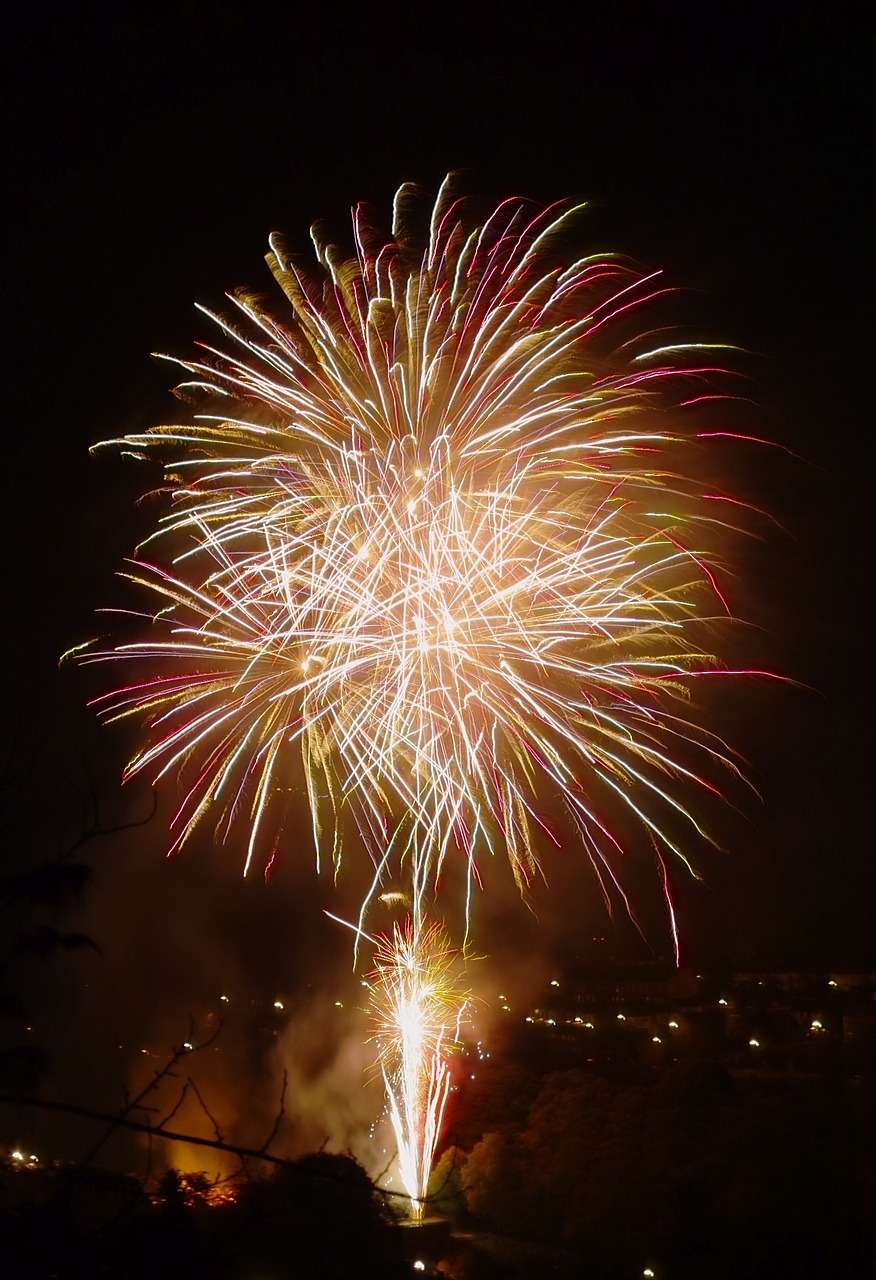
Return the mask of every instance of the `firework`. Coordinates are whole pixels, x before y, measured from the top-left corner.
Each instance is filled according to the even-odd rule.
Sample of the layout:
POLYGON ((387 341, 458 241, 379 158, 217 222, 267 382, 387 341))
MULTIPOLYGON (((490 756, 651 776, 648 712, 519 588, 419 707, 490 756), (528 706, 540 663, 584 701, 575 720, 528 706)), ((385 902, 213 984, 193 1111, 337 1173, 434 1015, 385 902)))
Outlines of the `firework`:
POLYGON ((391 937, 378 937, 373 970, 369 981, 380 1067, 388 1099, 390 1116, 398 1145, 400 1177, 411 1199, 414 1216, 421 1216, 433 1157, 451 1084, 448 1057, 459 1037, 468 1002, 460 987, 455 972, 457 956, 439 925, 424 923, 418 930, 410 917, 402 927, 395 926, 391 937))
MULTIPOLYGON (((633 831, 644 832, 658 859, 671 914, 667 861, 688 862, 683 831, 704 835, 688 796, 737 771, 732 755, 689 711, 692 681, 721 670, 703 637, 724 607, 710 550, 727 504, 685 475, 685 435, 673 410, 702 398, 715 370, 708 347, 638 337, 638 312, 663 291, 658 280, 605 253, 569 261, 566 250, 575 207, 531 213, 524 201, 507 201, 478 227, 446 181, 418 241, 415 190, 403 186, 395 200, 393 238, 384 244, 361 209, 354 212, 356 256, 348 260, 315 236, 318 272, 310 279, 276 238, 267 261, 286 298, 282 315, 239 293, 235 322, 216 317, 224 344, 181 364, 188 375, 180 390, 202 407, 194 420, 110 443, 163 460, 172 501, 160 527, 128 574, 152 593, 153 636, 90 646, 83 661, 122 664, 127 676, 96 703, 109 719, 135 715, 145 726, 145 742, 127 772, 180 777, 182 800, 173 821, 175 849, 205 820, 224 838, 239 824, 248 832, 247 865, 276 848, 290 787, 307 787, 316 848, 339 863, 351 833, 372 858, 373 874, 361 911, 390 879, 409 887, 411 925, 380 953, 381 989, 409 1002, 404 975, 432 972, 433 942, 425 919, 444 865, 464 868, 463 921, 487 854, 504 850, 523 889, 538 871, 540 850, 563 839, 584 848, 607 898, 624 891, 619 858, 633 831)), ((412 1070, 422 1097, 421 1067, 385 1068, 388 1084, 412 1070)), ((415 1199, 424 1185, 420 1166, 408 1172, 415 1199)), ((439 1099, 447 1085, 440 1071, 427 1087, 439 1099)), ((404 1028, 399 1020, 397 1052, 408 1063, 404 1028)), ((399 1103, 397 1130, 412 1127, 399 1103)))

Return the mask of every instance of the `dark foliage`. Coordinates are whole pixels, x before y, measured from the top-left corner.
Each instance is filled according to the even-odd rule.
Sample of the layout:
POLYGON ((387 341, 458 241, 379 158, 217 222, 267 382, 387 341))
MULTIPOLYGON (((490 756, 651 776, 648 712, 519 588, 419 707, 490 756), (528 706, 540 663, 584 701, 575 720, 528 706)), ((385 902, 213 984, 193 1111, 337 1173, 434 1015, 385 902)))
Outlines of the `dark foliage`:
POLYGON ((206 1177, 168 1172, 151 1200, 136 1180, 98 1171, 9 1171, 3 1176, 0 1225, 5 1267, 21 1278, 76 1280, 103 1275, 118 1280, 191 1280, 191 1276, 209 1276, 217 1280, 245 1280, 254 1274, 269 1280, 401 1280, 410 1276, 398 1229, 364 1171, 350 1157, 320 1153, 238 1185, 236 1197, 217 1204, 211 1201, 212 1186, 206 1177))
POLYGON ((56 916, 86 889, 92 878, 90 867, 66 857, 37 866, 27 871, 0 879, 0 928, 3 940, 0 950, 0 1091, 27 1092, 38 1085, 46 1070, 48 1057, 44 1050, 22 1038, 28 1015, 27 1002, 21 998, 19 986, 27 984, 27 962, 33 959, 43 961, 58 954, 88 949, 99 953, 100 949, 92 938, 82 933, 63 930, 39 916, 48 912, 56 916))
POLYGON ((21 873, 0 880, 0 905, 23 903, 57 908, 66 905, 70 898, 80 895, 92 881, 92 870, 85 864, 73 861, 52 861, 21 873))
MULTIPOLYGON (((486 1229, 545 1247, 557 1275, 637 1275, 647 1266, 678 1279, 709 1277, 842 1277, 867 1274, 876 1246, 876 1233, 870 1208, 876 1175, 874 1097, 868 1086, 786 1078, 739 1081, 717 1062, 677 1063, 658 1083, 631 1085, 603 1079, 582 1068, 547 1076, 526 1115, 486 1132, 466 1156, 454 1151, 454 1176, 470 1213, 486 1229)), ((507 1276, 529 1274, 509 1265, 507 1276)))

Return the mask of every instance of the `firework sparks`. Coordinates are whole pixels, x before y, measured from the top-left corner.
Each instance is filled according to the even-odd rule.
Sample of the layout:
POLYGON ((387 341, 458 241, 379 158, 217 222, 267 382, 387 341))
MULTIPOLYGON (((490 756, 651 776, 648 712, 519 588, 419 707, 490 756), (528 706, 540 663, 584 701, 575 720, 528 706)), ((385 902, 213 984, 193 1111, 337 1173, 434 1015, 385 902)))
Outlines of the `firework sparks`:
MULTIPOLYGON (((299 776, 308 789, 316 848, 339 861, 350 829, 372 857, 374 876, 360 914, 391 877, 409 882, 411 925, 378 952, 380 1003, 394 1010, 398 1067, 380 1050, 391 1099, 427 1096, 436 1131, 446 1091, 440 1017, 427 1034, 420 1015, 404 1020, 434 977, 434 939, 424 919, 448 855, 465 866, 469 896, 487 853, 504 849, 522 889, 539 870, 539 846, 560 840, 545 812, 564 811, 565 836, 586 849, 607 899, 625 894, 618 867, 628 830, 643 830, 656 853, 671 914, 667 860, 688 861, 681 832, 704 833, 685 797, 737 768, 724 744, 693 719, 687 704, 692 679, 721 670, 702 639, 713 615, 726 612, 708 547, 729 504, 703 494, 677 463, 685 442, 665 408, 702 399, 695 385, 715 373, 705 346, 635 338, 634 316, 662 287, 608 254, 567 261, 562 248, 575 208, 530 214, 522 201, 505 202, 477 228, 446 181, 433 208, 424 247, 414 250, 412 188, 397 193, 392 242, 383 244, 360 209, 353 214, 357 257, 347 261, 315 237, 320 276, 311 281, 276 239, 267 260, 287 299, 282 319, 247 294, 237 295, 238 326, 216 317, 227 345, 188 362, 182 392, 205 403, 193 424, 163 427, 111 443, 164 460, 173 506, 129 575, 157 599, 152 638, 89 647, 82 661, 122 663, 135 676, 96 701, 108 719, 135 715, 146 725, 146 742, 128 770, 182 779, 173 848, 179 847, 205 818, 224 838, 238 821, 249 829, 247 863, 276 845, 286 792, 299 776), (410 1047, 422 1033, 430 1043, 421 1061, 410 1047)), ((422 1191, 433 1134, 404 1176, 415 1200, 422 1191)), ((400 1147, 418 1127, 402 1102, 394 1103, 400 1147)))
POLYGON ((174 825, 180 846, 208 810, 222 833, 240 816, 249 828, 249 859, 271 844, 273 808, 303 759, 317 846, 340 854, 345 811, 376 860, 375 889, 394 860, 412 857, 414 914, 449 849, 462 849, 476 874, 479 852, 504 847, 522 884, 536 871, 542 795, 559 794, 600 874, 616 875, 611 859, 622 843, 608 825, 620 802, 666 853, 685 858, 662 814, 680 815, 702 835, 672 783, 709 782, 686 763, 693 742, 707 766, 735 767, 723 745, 685 714, 690 679, 717 670, 695 639, 717 606, 713 572, 697 549, 699 532, 715 520, 709 503, 664 464, 679 442, 653 402, 673 379, 703 376, 700 343, 643 350, 626 341, 622 361, 603 335, 656 293, 654 281, 603 255, 561 267, 553 245, 574 211, 527 216, 522 202, 509 202, 471 233, 447 184, 436 202, 424 257, 410 262, 402 190, 396 200, 396 241, 376 250, 360 213, 355 219, 359 257, 350 263, 318 245, 324 280, 309 284, 275 242, 268 260, 291 305, 281 322, 244 295, 236 299, 248 331, 219 322, 236 350, 181 364, 194 375, 184 389, 243 403, 242 415, 202 414, 193 425, 162 427, 115 444, 164 456, 175 502, 156 538, 176 551, 171 565, 141 562, 130 572, 159 598, 154 639, 87 650, 82 660, 136 663, 144 677, 96 700, 108 718, 136 715, 146 722, 149 739, 128 772, 182 773, 188 783, 174 825))
POLYGON ((399 1173, 411 1199, 414 1216, 422 1213, 432 1161, 451 1084, 448 1055, 459 1038, 468 1003, 454 974, 456 955, 438 924, 425 924, 418 930, 410 917, 403 927, 394 926, 392 937, 379 937, 370 982, 374 1020, 380 1065, 399 1151, 399 1173))

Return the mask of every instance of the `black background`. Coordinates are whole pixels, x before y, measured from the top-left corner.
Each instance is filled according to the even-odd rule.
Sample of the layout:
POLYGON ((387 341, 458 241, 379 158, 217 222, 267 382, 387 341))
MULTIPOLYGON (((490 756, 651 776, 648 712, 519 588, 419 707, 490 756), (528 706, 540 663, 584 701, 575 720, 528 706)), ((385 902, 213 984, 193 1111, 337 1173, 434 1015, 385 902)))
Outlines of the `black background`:
MULTIPOLYGON (((759 661, 798 683, 743 688, 725 704, 722 731, 741 748, 763 801, 727 827, 727 852, 705 865, 707 886, 683 894, 685 944, 694 959, 717 952, 738 963, 873 965, 870 710, 871 229, 872 105, 863 6, 807 7, 781 19, 745 5, 716 11, 604 5, 311 6, 151 6, 115 16, 22 9, 16 36, 5 39, 4 355, 4 668, 11 861, 49 856, 70 841, 93 789, 108 824, 149 808, 146 796, 119 797, 125 743, 92 725, 81 675, 56 668, 59 653, 95 633, 94 609, 113 598, 112 573, 153 519, 135 500, 149 484, 135 468, 86 452, 93 442, 173 418, 173 369, 148 359, 153 350, 185 355, 210 330, 191 302, 220 307, 226 288, 272 286, 262 259, 269 231, 279 228, 304 252, 309 224, 323 218, 338 242, 349 243, 348 207, 366 199, 388 218, 393 190, 408 178, 435 192, 445 171, 458 170, 483 208, 505 195, 592 200, 586 247, 618 249, 666 270, 702 331, 752 351, 744 364, 762 433, 782 448, 755 450, 733 483, 777 518, 775 533, 743 554, 735 600, 756 625, 751 646, 759 661)), ((143 968, 167 975, 197 947, 181 940, 182 916, 196 914, 214 959, 223 939, 240 964, 269 970, 296 936, 295 963, 338 946, 318 917, 329 890, 296 888, 296 902, 240 886, 238 851, 209 851, 184 870, 166 867, 161 813, 145 832, 95 845, 99 905, 88 920, 113 964, 111 938, 130 912, 143 968)), ((601 921, 598 896, 569 912, 565 895, 543 903, 545 931, 564 948, 601 921)), ((539 928, 525 916, 508 926, 514 946, 538 949, 539 928)), ((501 949, 502 911, 483 907, 488 947, 501 949)))

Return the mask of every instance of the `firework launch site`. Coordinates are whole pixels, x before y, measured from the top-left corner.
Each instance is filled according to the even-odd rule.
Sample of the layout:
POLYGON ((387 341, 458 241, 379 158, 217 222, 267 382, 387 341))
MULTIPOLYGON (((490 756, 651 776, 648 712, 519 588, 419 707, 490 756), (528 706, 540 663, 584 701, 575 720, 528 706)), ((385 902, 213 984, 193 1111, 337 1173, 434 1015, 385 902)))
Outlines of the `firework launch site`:
MULTIPOLYGON (((158 1266, 171 1275, 307 1274, 381 1276, 626 1277, 647 1264, 669 1275, 692 1276, 717 1260, 766 1278, 791 1261, 804 1274, 853 1275, 870 1248, 864 1192, 876 1086, 876 974, 762 971, 717 976, 677 970, 670 963, 591 961, 583 971, 550 978, 520 1002, 510 989, 488 993, 500 1014, 483 1038, 465 1041, 454 1056, 452 1088, 425 1205, 424 1227, 417 1229, 404 1194, 386 1193, 350 1154, 293 1155, 300 1078, 286 1101, 288 1117, 264 1152, 237 1144, 220 1081, 257 1042, 276 1048, 295 1020, 296 1006, 278 998, 248 1008, 242 1029, 229 999, 201 1013, 196 1038, 130 1118, 145 1121, 152 1157, 144 1162, 142 1133, 125 1135, 122 1115, 80 1117, 18 1107, 16 1128, 31 1144, 4 1150, 4 1256, 25 1274, 152 1276, 158 1266), (59 1133, 100 1151, 90 1163, 52 1158, 59 1133), (190 1097, 170 1119, 182 1076, 195 1082, 204 1105, 190 1097), (221 1011, 227 1020, 214 1044, 208 1041, 221 1011), (109 1172, 127 1160, 135 1174, 109 1172)), ((153 1076, 167 1064, 155 1046, 143 1046, 153 1076)), ((372 1081, 372 1106, 379 1108, 379 1081, 372 1081)), ((332 1123, 326 1096, 321 1119, 332 1123)))

